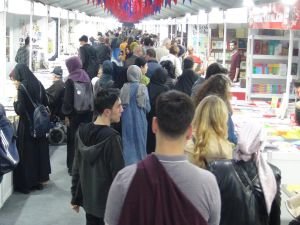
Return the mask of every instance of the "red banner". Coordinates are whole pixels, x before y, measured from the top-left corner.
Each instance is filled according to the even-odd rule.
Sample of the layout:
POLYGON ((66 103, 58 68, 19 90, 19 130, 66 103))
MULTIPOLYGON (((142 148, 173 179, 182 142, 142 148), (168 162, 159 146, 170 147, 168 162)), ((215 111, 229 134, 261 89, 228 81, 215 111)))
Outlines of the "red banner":
POLYGON ((249 11, 248 19, 249 23, 249 27, 253 29, 265 29, 296 30, 300 30, 300 0, 298 0, 294 6, 288 6, 278 2, 276 3, 271 3, 258 6, 251 8, 249 11))

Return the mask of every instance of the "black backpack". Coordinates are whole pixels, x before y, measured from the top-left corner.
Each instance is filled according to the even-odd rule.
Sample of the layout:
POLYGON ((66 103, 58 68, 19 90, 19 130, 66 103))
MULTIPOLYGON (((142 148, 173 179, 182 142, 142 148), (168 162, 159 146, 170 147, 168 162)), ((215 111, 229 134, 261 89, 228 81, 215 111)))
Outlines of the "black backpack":
MULTIPOLYGON (((33 118, 32 116, 31 118, 27 111, 27 113, 26 113, 31 123, 30 132, 31 130, 31 136, 35 138, 38 138, 45 137, 51 128, 50 117, 49 113, 46 107, 40 103, 35 103, 32 99, 30 95, 27 90, 23 84, 21 84, 24 90, 30 101, 34 107, 33 118)), ((40 90, 40 102, 42 102, 42 92, 41 85, 39 82, 40 90)))
POLYGON ((0 177, 4 174, 9 172, 13 170, 17 165, 19 161, 19 157, 16 145, 16 138, 14 134, 14 129, 12 125, 8 119, 3 115, 0 119, 0 177))

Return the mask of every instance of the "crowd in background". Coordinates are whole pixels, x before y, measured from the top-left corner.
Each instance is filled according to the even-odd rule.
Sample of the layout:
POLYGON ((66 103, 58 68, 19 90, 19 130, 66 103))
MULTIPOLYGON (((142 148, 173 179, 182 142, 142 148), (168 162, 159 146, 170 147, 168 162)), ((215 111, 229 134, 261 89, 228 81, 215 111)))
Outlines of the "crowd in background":
POLYGON ((231 81, 228 76, 228 71, 221 65, 215 62, 206 67, 191 47, 186 48, 176 41, 167 38, 159 45, 157 36, 149 34, 133 29, 118 29, 104 34, 98 32, 98 40, 86 36, 80 37, 79 55, 66 59, 66 65, 69 73, 64 83, 62 79, 62 70, 56 67, 53 72, 54 80, 53 86, 46 90, 26 65, 18 63, 12 76, 18 91, 18 97, 14 105, 16 113, 20 116, 17 145, 20 157, 20 162, 14 174, 15 189, 27 194, 33 189, 42 189, 49 179, 50 169, 49 147, 46 137, 36 138, 30 135, 31 123, 35 109, 25 92, 23 86, 27 89, 33 101, 50 108, 52 118, 63 120, 67 127, 67 169, 72 178, 72 208, 78 212, 80 205, 85 209, 87 224, 135 224, 163 225, 180 224, 233 224, 253 225, 280 224, 280 170, 267 164, 261 156, 260 152, 262 144, 261 133, 262 127, 251 120, 237 127, 233 125, 230 89, 231 81))

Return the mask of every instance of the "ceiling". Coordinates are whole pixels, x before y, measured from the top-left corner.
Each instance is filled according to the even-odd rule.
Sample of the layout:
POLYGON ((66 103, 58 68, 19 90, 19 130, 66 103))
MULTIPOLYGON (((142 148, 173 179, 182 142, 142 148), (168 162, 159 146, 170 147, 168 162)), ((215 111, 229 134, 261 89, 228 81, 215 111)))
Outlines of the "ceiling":
MULTIPOLYGON (((183 0, 177 0, 177 6, 172 1, 172 7, 162 8, 160 13, 147 17, 153 19, 165 19, 171 17, 171 18, 184 16, 187 13, 193 14, 197 14, 200 9, 209 10, 213 7, 217 7, 223 9, 242 7, 243 0, 191 0, 193 1, 186 0, 183 4, 183 0)), ((87 15, 94 16, 105 17, 110 16, 110 13, 104 11, 104 9, 99 6, 96 6, 91 3, 87 5, 87 0, 36 0, 34 1, 39 2, 56 7, 58 7, 69 10, 77 10, 81 12, 85 12, 87 15)), ((273 2, 278 0, 254 0, 255 4, 259 4, 273 2)))

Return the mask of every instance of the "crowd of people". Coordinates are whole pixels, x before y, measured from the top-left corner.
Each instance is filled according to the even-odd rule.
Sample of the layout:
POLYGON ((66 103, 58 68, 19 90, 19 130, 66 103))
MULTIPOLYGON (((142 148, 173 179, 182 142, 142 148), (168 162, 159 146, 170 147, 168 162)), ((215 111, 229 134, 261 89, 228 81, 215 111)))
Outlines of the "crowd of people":
POLYGON ((194 54, 192 47, 188 47, 188 51, 176 41, 165 39, 160 46, 155 47, 156 36, 134 31, 132 33, 118 29, 115 33, 99 34, 99 40, 88 44, 88 37, 84 35, 80 38, 79 56, 73 56, 65 61, 69 73, 64 83, 62 79, 62 70, 56 67, 53 72, 54 80, 53 86, 46 90, 25 64, 17 63, 12 78, 18 91, 17 100, 14 105, 16 113, 20 116, 17 145, 21 161, 14 172, 14 186, 17 191, 28 193, 34 189, 42 189, 49 179, 50 169, 49 147, 46 136, 36 138, 31 135, 32 121, 35 109, 24 89, 25 87, 33 101, 39 105, 49 106, 52 118, 63 119, 67 127, 67 169, 72 178, 71 191, 71 206, 78 213, 80 206, 85 210, 87 225, 105 224, 112 225, 172 225, 176 224, 243 225, 280 225, 280 171, 266 162, 260 154, 263 141, 262 136, 262 126, 249 118, 245 123, 235 126, 231 118, 233 113, 230 101, 230 89, 231 81, 225 68, 216 62, 205 68, 201 66, 202 60, 194 54))

